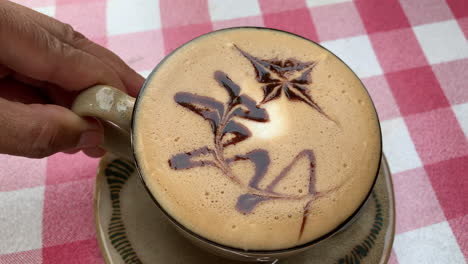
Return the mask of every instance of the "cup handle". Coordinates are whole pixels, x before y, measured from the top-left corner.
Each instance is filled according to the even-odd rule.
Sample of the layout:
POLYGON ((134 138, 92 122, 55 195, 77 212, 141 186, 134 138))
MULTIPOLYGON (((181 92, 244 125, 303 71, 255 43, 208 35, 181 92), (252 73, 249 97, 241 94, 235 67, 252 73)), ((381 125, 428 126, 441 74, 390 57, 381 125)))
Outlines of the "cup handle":
POLYGON ((80 93, 73 103, 71 110, 81 117, 88 116, 98 118, 104 126, 104 142, 100 147, 121 157, 126 159, 133 160, 130 134, 132 115, 135 99, 132 97, 117 89, 106 85, 96 85, 80 93))

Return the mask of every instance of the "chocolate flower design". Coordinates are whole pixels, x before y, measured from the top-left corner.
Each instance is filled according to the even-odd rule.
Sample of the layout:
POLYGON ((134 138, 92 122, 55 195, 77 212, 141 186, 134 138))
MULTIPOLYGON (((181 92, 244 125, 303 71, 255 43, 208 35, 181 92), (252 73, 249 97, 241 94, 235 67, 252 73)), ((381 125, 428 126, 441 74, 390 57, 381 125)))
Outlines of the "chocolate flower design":
POLYGON ((265 60, 255 57, 239 48, 238 46, 234 46, 244 57, 248 59, 255 69, 257 82, 266 84, 262 86, 264 97, 260 104, 264 104, 268 102, 280 98, 282 91, 289 100, 302 101, 310 106, 327 118, 330 119, 326 113, 322 109, 313 99, 310 94, 310 90, 308 85, 312 84, 311 74, 313 70, 317 65, 319 61, 309 62, 302 62, 296 59, 292 58, 284 60, 265 60))

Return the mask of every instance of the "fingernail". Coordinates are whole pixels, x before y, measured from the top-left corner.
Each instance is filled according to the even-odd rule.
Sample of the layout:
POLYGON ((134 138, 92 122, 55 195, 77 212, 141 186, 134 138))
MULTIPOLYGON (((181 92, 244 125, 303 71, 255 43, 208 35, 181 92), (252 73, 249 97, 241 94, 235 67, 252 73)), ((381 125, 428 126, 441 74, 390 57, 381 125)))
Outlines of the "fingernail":
POLYGON ((93 147, 95 148, 86 148, 82 150, 86 155, 93 158, 97 158, 101 157, 106 153, 104 149, 97 147, 93 147))
POLYGON ((81 134, 80 138, 76 147, 79 148, 89 148, 99 146, 103 141, 103 134, 101 124, 96 120, 92 118, 87 118, 86 120, 88 124, 88 126, 86 130, 81 134))
POLYGON ((79 150, 80 152, 80 149, 74 148, 72 149, 71 149, 63 151, 62 152, 66 154, 74 154, 78 152, 79 150))

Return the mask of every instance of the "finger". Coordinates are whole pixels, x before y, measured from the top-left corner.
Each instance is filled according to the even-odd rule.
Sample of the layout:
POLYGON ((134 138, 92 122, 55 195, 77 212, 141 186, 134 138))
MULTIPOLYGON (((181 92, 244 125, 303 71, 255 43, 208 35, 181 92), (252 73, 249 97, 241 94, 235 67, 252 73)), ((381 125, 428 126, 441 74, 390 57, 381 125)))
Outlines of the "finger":
POLYGON ((28 16, 36 23, 52 34, 54 36, 60 40, 76 48, 93 55, 112 68, 118 75, 123 82, 130 95, 136 96, 136 95, 144 82, 144 78, 132 69, 119 57, 111 51, 89 40, 84 36, 78 32, 75 32, 72 27, 61 22, 55 19, 30 9, 20 6, 19 5, 18 10, 28 16))
POLYGON ((2 17, 2 23, 0 23, 0 54, 0 63, 16 72, 20 73, 31 78, 52 83, 69 90, 80 90, 99 83, 111 85, 123 90, 126 89, 118 74, 108 65, 95 56, 84 51, 76 48, 62 41, 37 24, 31 21, 29 17, 20 12, 15 13, 15 9, 8 5, 0 5, 0 13, 2 17), (28 58, 20 60, 17 58, 28 58))
POLYGON ((23 156, 34 158, 41 158, 58 152, 75 148, 79 149, 96 147, 103 142, 103 129, 99 122, 92 119, 83 119, 67 109, 56 105, 48 105, 34 104, 28 105, 20 103, 12 102, 0 98, 0 122, 2 125, 0 132, 0 153, 23 156))
POLYGON ((80 92, 74 91, 69 91, 62 89, 62 88, 55 85, 48 85, 48 86, 44 88, 45 93, 46 93, 53 103, 64 107, 70 108, 76 97, 79 93, 80 92))
POLYGON ((20 73, 15 72, 10 74, 12 77, 14 79, 20 82, 28 85, 32 87, 43 88, 47 87, 47 86, 51 85, 51 84, 47 82, 34 79, 30 77, 24 75, 20 73))
POLYGON ((6 67, 5 67, 1 65, 0 66, 0 79, 2 79, 8 76, 11 72, 11 70, 6 67))
POLYGON ((109 50, 91 41, 86 39, 81 39, 83 40, 76 41, 74 45, 78 48, 95 56, 99 58, 104 62, 112 67, 117 73, 123 82, 127 90, 128 94, 135 97, 143 85, 145 79, 140 75, 132 69, 121 59, 115 54, 109 50))
MULTIPOLYGON (((0 80, 0 97, 10 101, 23 103, 28 104, 38 103, 42 104, 51 103, 47 95, 34 87, 25 84, 17 81, 11 76, 1 79, 0 80)), ((6 109, 1 109, 2 111, 6 111, 6 109)))
MULTIPOLYGON (((32 89, 31 94, 35 90, 42 92, 42 94, 48 98, 48 103, 53 103, 65 107, 70 108, 74 100, 79 92, 77 91, 68 91, 54 84, 47 82, 43 81, 39 81, 35 79, 28 77, 18 73, 12 73, 11 76, 13 79, 30 87, 39 88, 37 89, 32 89)), ((39 103, 45 103, 44 101, 39 103)))
POLYGON ((102 149, 98 147, 96 148, 86 148, 82 150, 87 156, 94 158, 98 158, 103 156, 106 152, 102 149))

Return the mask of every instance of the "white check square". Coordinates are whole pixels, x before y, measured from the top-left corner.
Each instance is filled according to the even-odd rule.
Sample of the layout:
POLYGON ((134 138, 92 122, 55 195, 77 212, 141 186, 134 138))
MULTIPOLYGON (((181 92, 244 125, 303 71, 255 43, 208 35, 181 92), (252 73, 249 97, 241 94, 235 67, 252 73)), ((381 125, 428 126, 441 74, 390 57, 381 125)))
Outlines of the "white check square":
POLYGON ((306 0, 306 3, 308 7, 314 7, 327 5, 346 2, 351 2, 351 0, 306 0))
POLYGON ((416 150, 405 123, 401 117, 384 121, 381 124, 383 140, 383 149, 389 163, 392 173, 396 173, 411 169, 417 168, 422 166, 422 163, 416 150))
POLYGON ((468 58, 468 42, 455 19, 447 21, 417 26, 413 28, 417 38, 429 62, 432 64, 455 60, 464 58, 468 58))
POLYGON ((257 16, 261 14, 261 11, 257 0, 208 0, 210 16, 212 20, 215 21, 232 19, 251 16, 257 16))
POLYGON ((40 187, 30 188, 7 192, 0 192, 0 236, 2 239, 2 243, 0 243, 0 254, 5 254, 42 248, 42 218, 44 195, 44 186, 40 187))
POLYGON ((331 51, 345 62, 360 78, 364 78, 377 75, 381 75, 383 72, 367 35, 355 36, 357 37, 344 38, 331 41, 327 41, 320 43, 325 47, 331 51))
POLYGON ((468 139, 468 103, 463 103, 465 104, 461 104, 453 106, 452 107, 465 135, 468 139))
POLYGON ((138 73, 146 79, 151 74, 152 70, 147 70, 143 71, 139 71, 138 73))
POLYGON ((161 28, 161 22, 159 6, 159 1, 155 0, 148 1, 146 0, 135 0, 131 1, 125 0, 108 0, 106 19, 108 35, 115 35, 139 32, 152 30, 161 28))
POLYGON ((52 17, 54 17, 55 16, 56 8, 55 6, 47 6, 43 7, 40 7, 32 8, 36 11, 49 16, 52 17))
POLYGON ((464 258, 448 222, 444 221, 444 222, 432 225, 404 233, 396 236, 394 245, 394 249, 400 263, 425 263, 429 264, 433 263, 462 264, 466 263, 464 258))

